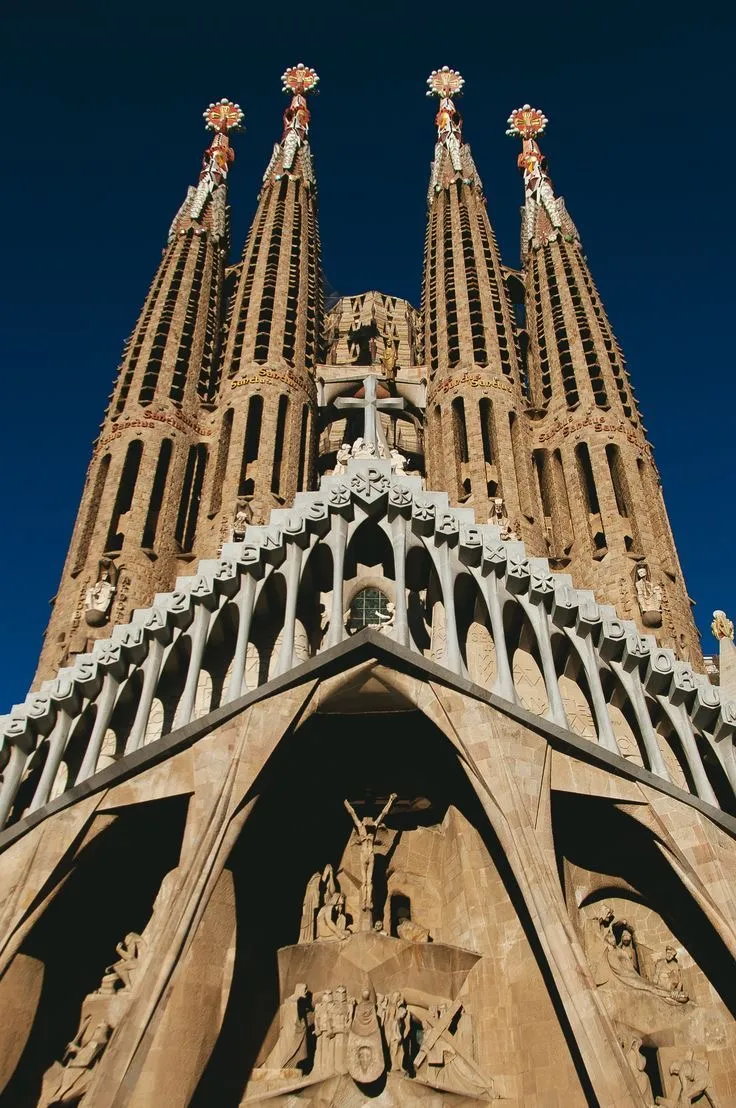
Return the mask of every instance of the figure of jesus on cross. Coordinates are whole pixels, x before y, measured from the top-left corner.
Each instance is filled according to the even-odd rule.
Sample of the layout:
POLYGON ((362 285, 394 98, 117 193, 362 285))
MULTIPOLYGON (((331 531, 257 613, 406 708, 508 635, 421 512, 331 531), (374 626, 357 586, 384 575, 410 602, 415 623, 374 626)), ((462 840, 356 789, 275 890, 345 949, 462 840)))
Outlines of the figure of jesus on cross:
POLYGON ((382 428, 378 413, 382 411, 392 412, 404 409, 405 403, 404 398, 377 398, 377 386, 378 377, 372 374, 363 378, 363 397, 340 397, 335 400, 335 407, 341 410, 363 409, 364 417, 364 427, 363 436, 364 442, 373 444, 376 454, 389 458, 390 448, 382 428))

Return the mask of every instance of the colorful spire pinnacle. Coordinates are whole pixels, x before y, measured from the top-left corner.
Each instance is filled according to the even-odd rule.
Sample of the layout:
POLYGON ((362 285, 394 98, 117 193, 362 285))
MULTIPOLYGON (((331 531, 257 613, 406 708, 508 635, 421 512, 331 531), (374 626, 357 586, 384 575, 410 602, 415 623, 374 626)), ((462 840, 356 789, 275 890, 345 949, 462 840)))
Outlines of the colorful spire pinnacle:
POLYGON ((306 94, 314 90, 319 81, 318 75, 314 69, 301 63, 287 69, 282 76, 282 87, 284 92, 292 95, 292 100, 284 115, 284 129, 282 137, 283 153, 283 169, 287 172, 291 170, 298 150, 307 139, 309 129, 310 113, 307 107, 306 94))
POLYGON ((229 133, 243 131, 244 113, 238 104, 224 98, 220 101, 210 104, 203 114, 206 129, 215 132, 212 143, 204 153, 202 168, 197 186, 188 214, 192 220, 200 220, 208 200, 215 190, 226 181, 227 175, 235 156, 228 138, 229 133))
POLYGON ((440 99, 439 109, 435 120, 438 132, 438 145, 442 145, 447 150, 453 170, 457 175, 462 173, 461 149, 462 137, 462 119, 455 106, 452 97, 460 94, 464 85, 464 80, 459 72, 445 66, 438 70, 434 70, 427 79, 428 89, 427 96, 436 96, 440 99))
POLYGON ((549 119, 539 110, 526 104, 512 112, 508 119, 507 135, 521 137, 523 149, 516 162, 523 173, 525 190, 526 232, 527 243, 534 238, 537 226, 537 215, 543 209, 552 225, 548 239, 554 239, 562 227, 562 212, 555 196, 547 170, 546 160, 535 139, 544 132, 549 119))

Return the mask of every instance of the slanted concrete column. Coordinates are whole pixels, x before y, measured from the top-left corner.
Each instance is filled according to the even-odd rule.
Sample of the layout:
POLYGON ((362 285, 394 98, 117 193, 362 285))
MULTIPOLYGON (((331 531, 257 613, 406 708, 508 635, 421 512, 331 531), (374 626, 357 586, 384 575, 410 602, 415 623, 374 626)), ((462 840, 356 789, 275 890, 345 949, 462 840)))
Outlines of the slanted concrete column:
POLYGON ((152 702, 154 698, 158 683, 164 655, 164 642, 157 636, 153 636, 150 641, 148 653, 143 663, 143 682, 139 702, 134 721, 125 749, 126 754, 138 748, 143 744, 149 719, 152 702))
POLYGON ((647 707, 641 677, 637 668, 632 671, 625 668, 623 662, 611 660, 610 665, 619 678, 630 699, 644 744, 651 771, 666 780, 671 781, 670 776, 665 764, 651 721, 647 707))
POLYGON ((27 755, 17 744, 12 744, 10 758, 8 763, 3 773, 3 780, 0 789, 0 828, 5 825, 17 792, 27 761, 27 755))
POLYGON ((67 740, 72 723, 72 717, 65 709, 59 709, 53 729, 48 739, 48 752, 45 764, 30 806, 29 810, 34 811, 46 804, 55 780, 65 749, 67 740))
POLYGON ((210 623, 211 613, 204 601, 196 604, 194 619, 188 631, 191 643, 191 649, 185 685, 180 703, 176 713, 175 727, 187 725, 191 720, 194 709, 199 676, 210 623))
POLYGON ((343 600, 344 594, 344 565, 347 537, 347 520, 339 513, 333 513, 332 518, 332 525, 327 540, 333 556, 333 568, 332 599, 330 621, 327 639, 327 648, 336 645, 345 637, 343 600))
POLYGON ((244 690, 247 649, 249 639, 256 592, 256 577, 248 571, 242 577, 237 599, 238 615, 238 628, 230 682, 223 703, 228 703, 242 695, 244 690))
POLYGON ((284 576, 286 584, 286 595, 284 621, 282 633, 282 643, 276 668, 276 675, 286 673, 293 665, 295 626, 297 605, 303 556, 303 549, 296 540, 288 543, 284 576))
POLYGON ((691 724, 684 704, 673 705, 668 695, 657 694, 657 700, 678 734, 686 760, 692 776, 697 795, 702 799, 716 807, 720 807, 717 798, 704 769, 691 724))
POLYGON ((562 727, 568 728, 568 723, 560 692, 551 644, 551 638, 549 624, 549 615, 542 600, 536 602, 525 595, 519 595, 518 599, 528 616, 536 635, 550 710, 550 719, 562 727))
POLYGON ((93 728, 77 778, 75 783, 79 783, 94 774, 97 768, 97 763, 105 734, 111 719, 120 685, 120 677, 109 671, 104 675, 102 688, 96 700, 96 714, 93 728))
POLYGON ((496 678, 491 691, 496 694, 513 703, 518 703, 503 626, 503 610, 499 591, 500 587, 497 574, 492 571, 486 575, 478 572, 473 574, 480 588, 486 604, 490 619, 496 655, 496 678))
POLYGON ((598 741, 600 745, 614 753, 620 756, 620 752, 611 723, 607 705, 600 678, 597 655, 590 635, 586 634, 582 635, 573 628, 565 628, 566 633, 573 644, 583 664, 594 708, 598 741))
POLYGON ((409 631, 406 598, 406 566, 407 544, 406 532, 407 520, 401 515, 396 515, 391 522, 392 544, 394 557, 395 577, 394 628, 393 636, 396 641, 405 646, 409 647, 409 631))

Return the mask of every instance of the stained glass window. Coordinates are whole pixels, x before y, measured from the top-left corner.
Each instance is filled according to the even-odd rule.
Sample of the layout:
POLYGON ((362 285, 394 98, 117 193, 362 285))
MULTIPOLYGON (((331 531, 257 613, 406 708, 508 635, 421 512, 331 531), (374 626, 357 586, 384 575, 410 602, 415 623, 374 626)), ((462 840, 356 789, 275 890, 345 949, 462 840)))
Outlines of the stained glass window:
POLYGON ((350 607, 350 617, 347 624, 348 633, 355 633, 368 626, 379 626, 387 622, 390 618, 387 596, 378 589, 373 587, 366 587, 355 595, 350 607))

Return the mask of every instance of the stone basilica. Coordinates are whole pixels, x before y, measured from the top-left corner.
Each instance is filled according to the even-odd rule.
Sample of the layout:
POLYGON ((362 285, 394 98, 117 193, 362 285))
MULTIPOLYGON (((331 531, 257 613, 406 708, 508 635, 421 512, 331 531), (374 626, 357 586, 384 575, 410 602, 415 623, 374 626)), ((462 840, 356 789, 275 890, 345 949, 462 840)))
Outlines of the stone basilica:
POLYGON ((736 1103, 736 670, 731 621, 715 613, 721 671, 704 663, 655 465, 624 363, 569 212, 553 187, 541 147, 546 117, 526 104, 508 118, 523 180, 522 269, 502 263, 456 103, 463 77, 446 66, 428 78, 438 102, 420 308, 377 290, 324 302, 308 100, 318 74, 301 64, 282 77, 289 101, 240 262, 230 263, 228 184, 241 108, 224 99, 204 112, 212 137, 197 184, 188 190, 123 358, 94 452, 32 691, 0 721, 0 1108, 83 1104, 85 1108, 472 1105, 499 1103, 527 1108, 725 1108, 736 1103))

